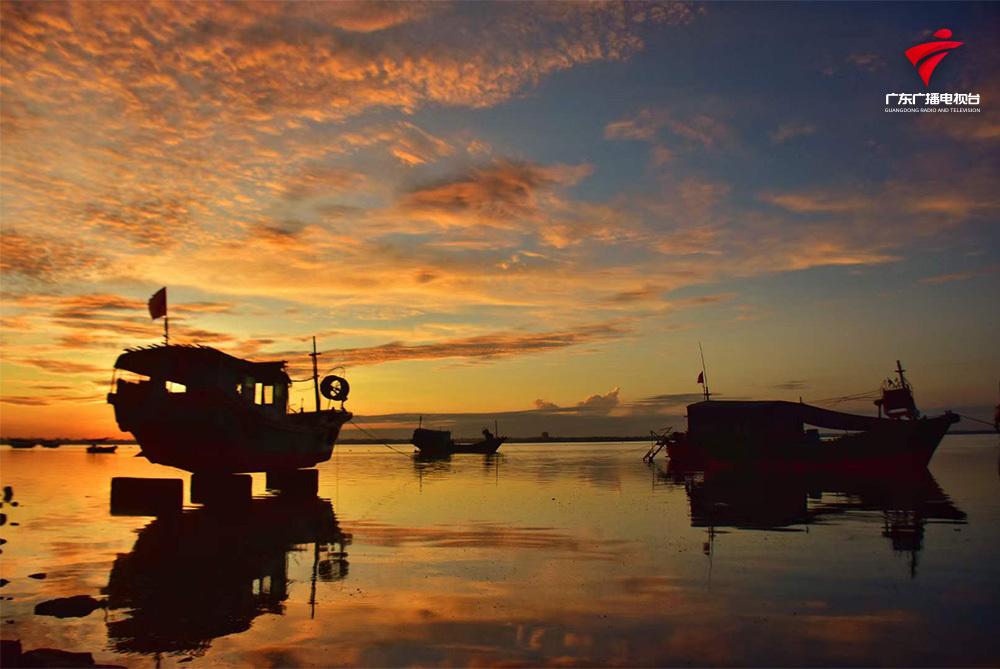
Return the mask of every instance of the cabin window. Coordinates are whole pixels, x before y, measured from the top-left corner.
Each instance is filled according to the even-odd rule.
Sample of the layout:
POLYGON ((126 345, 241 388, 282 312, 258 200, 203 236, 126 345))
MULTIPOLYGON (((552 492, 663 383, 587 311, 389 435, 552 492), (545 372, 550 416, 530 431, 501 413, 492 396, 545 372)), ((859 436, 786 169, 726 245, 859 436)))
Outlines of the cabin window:
POLYGON ((274 386, 257 383, 257 390, 255 391, 256 403, 263 405, 270 405, 274 403, 274 386))
POLYGON ((178 382, 166 381, 166 389, 168 393, 184 393, 187 391, 187 387, 183 384, 177 383, 178 382))
POLYGON ((134 384, 143 383, 147 383, 151 381, 151 377, 126 370, 120 370, 116 368, 112 379, 113 385, 116 380, 134 384))

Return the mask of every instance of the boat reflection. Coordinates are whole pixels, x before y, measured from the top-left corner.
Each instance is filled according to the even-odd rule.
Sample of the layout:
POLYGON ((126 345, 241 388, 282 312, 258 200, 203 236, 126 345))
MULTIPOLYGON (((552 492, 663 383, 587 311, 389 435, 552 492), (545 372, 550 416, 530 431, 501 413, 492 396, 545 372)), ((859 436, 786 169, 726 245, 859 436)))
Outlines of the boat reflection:
POLYGON ((453 461, 453 454, 428 454, 420 451, 416 451, 411 455, 413 470, 420 484, 420 490, 422 491, 425 480, 428 482, 449 477, 453 474, 454 467, 464 465, 479 463, 481 476, 492 478, 496 484, 500 479, 500 471, 504 456, 498 453, 480 454, 463 454, 455 455, 453 461))
POLYGON ((804 531, 801 525, 835 522, 849 514, 853 516, 881 514, 882 535, 890 540, 894 551, 908 553, 911 578, 916 575, 918 556, 923 547, 924 532, 927 522, 965 524, 966 514, 954 505, 928 470, 895 477, 882 477, 840 473, 819 473, 808 475, 753 474, 737 470, 708 471, 685 469, 671 465, 664 471, 658 471, 658 478, 669 485, 683 486, 688 496, 692 527, 704 527, 710 531, 705 550, 710 555, 719 527, 743 530, 804 531))
POLYGON ((110 614, 107 624, 109 643, 118 652, 148 654, 171 653, 202 654, 216 637, 247 631, 255 617, 265 613, 282 614, 289 595, 289 552, 312 551, 312 562, 310 603, 314 608, 316 582, 340 580, 348 575, 347 547, 352 537, 341 531, 330 501, 314 497, 307 499, 280 496, 253 499, 248 507, 233 513, 200 508, 172 517, 158 518, 140 530, 132 552, 115 558, 104 593, 110 614))

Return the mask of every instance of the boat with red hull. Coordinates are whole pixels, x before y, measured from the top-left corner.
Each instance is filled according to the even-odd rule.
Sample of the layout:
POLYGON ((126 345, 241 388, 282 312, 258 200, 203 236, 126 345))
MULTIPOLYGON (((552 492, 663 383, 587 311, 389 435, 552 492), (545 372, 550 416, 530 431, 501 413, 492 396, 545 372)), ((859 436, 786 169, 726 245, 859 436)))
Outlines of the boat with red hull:
POLYGON ((280 471, 311 467, 329 459, 342 426, 353 417, 342 407, 348 391, 347 381, 339 377, 326 377, 323 384, 323 396, 341 402, 341 408, 319 409, 319 387, 317 383, 317 411, 288 413, 288 392, 291 382, 285 370, 285 362, 250 362, 204 346, 160 345, 126 350, 115 362, 115 369, 142 377, 136 380, 118 378, 108 398, 120 429, 132 433, 141 447, 141 454, 152 462, 199 473, 223 473, 280 471))
POLYGON ((721 401, 708 399, 687 406, 688 431, 661 435, 654 446, 664 446, 672 463, 695 466, 748 466, 777 471, 804 472, 812 471, 889 472, 926 468, 944 435, 960 416, 949 411, 932 418, 922 416, 916 408, 910 386, 897 360, 898 380, 887 380, 881 390, 881 398, 875 401, 879 415, 875 417, 838 412, 806 404, 783 401, 721 401), (825 439, 820 437, 819 429, 845 431, 842 435, 825 439))

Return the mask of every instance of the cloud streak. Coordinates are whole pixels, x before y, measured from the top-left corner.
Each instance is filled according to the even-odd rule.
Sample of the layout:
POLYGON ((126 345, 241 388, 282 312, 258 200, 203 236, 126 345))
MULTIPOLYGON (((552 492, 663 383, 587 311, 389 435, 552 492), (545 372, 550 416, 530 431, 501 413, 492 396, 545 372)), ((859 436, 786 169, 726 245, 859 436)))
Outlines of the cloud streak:
POLYGON ((459 358, 477 360, 494 360, 507 357, 551 351, 579 345, 601 343, 622 338, 628 334, 628 330, 621 324, 611 322, 576 327, 571 329, 541 333, 526 333, 504 332, 446 340, 440 342, 424 344, 410 344, 395 342, 370 347, 330 350, 326 354, 329 359, 346 366, 374 365, 407 360, 431 360, 451 358, 459 358))

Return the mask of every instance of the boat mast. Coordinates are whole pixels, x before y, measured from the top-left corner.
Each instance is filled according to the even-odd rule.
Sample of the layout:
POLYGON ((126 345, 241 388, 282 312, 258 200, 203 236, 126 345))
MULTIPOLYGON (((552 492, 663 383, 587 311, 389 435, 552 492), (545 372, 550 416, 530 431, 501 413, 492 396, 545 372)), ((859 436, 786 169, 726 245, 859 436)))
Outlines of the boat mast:
POLYGON ((707 373, 703 351, 701 342, 699 342, 699 349, 701 357, 702 366, 702 370, 703 390, 705 401, 708 401, 710 398, 710 393, 709 389, 707 373))
POLYGON ((897 360, 897 369, 896 369, 900 383, 900 387, 905 389, 909 387, 904 376, 905 371, 901 366, 900 360, 897 360))
POLYGON ((316 339, 314 335, 312 338, 312 353, 308 355, 312 358, 313 373, 315 404, 315 409, 317 413, 320 411, 320 398, 318 376, 318 364, 317 362, 319 354, 316 348, 316 339))

